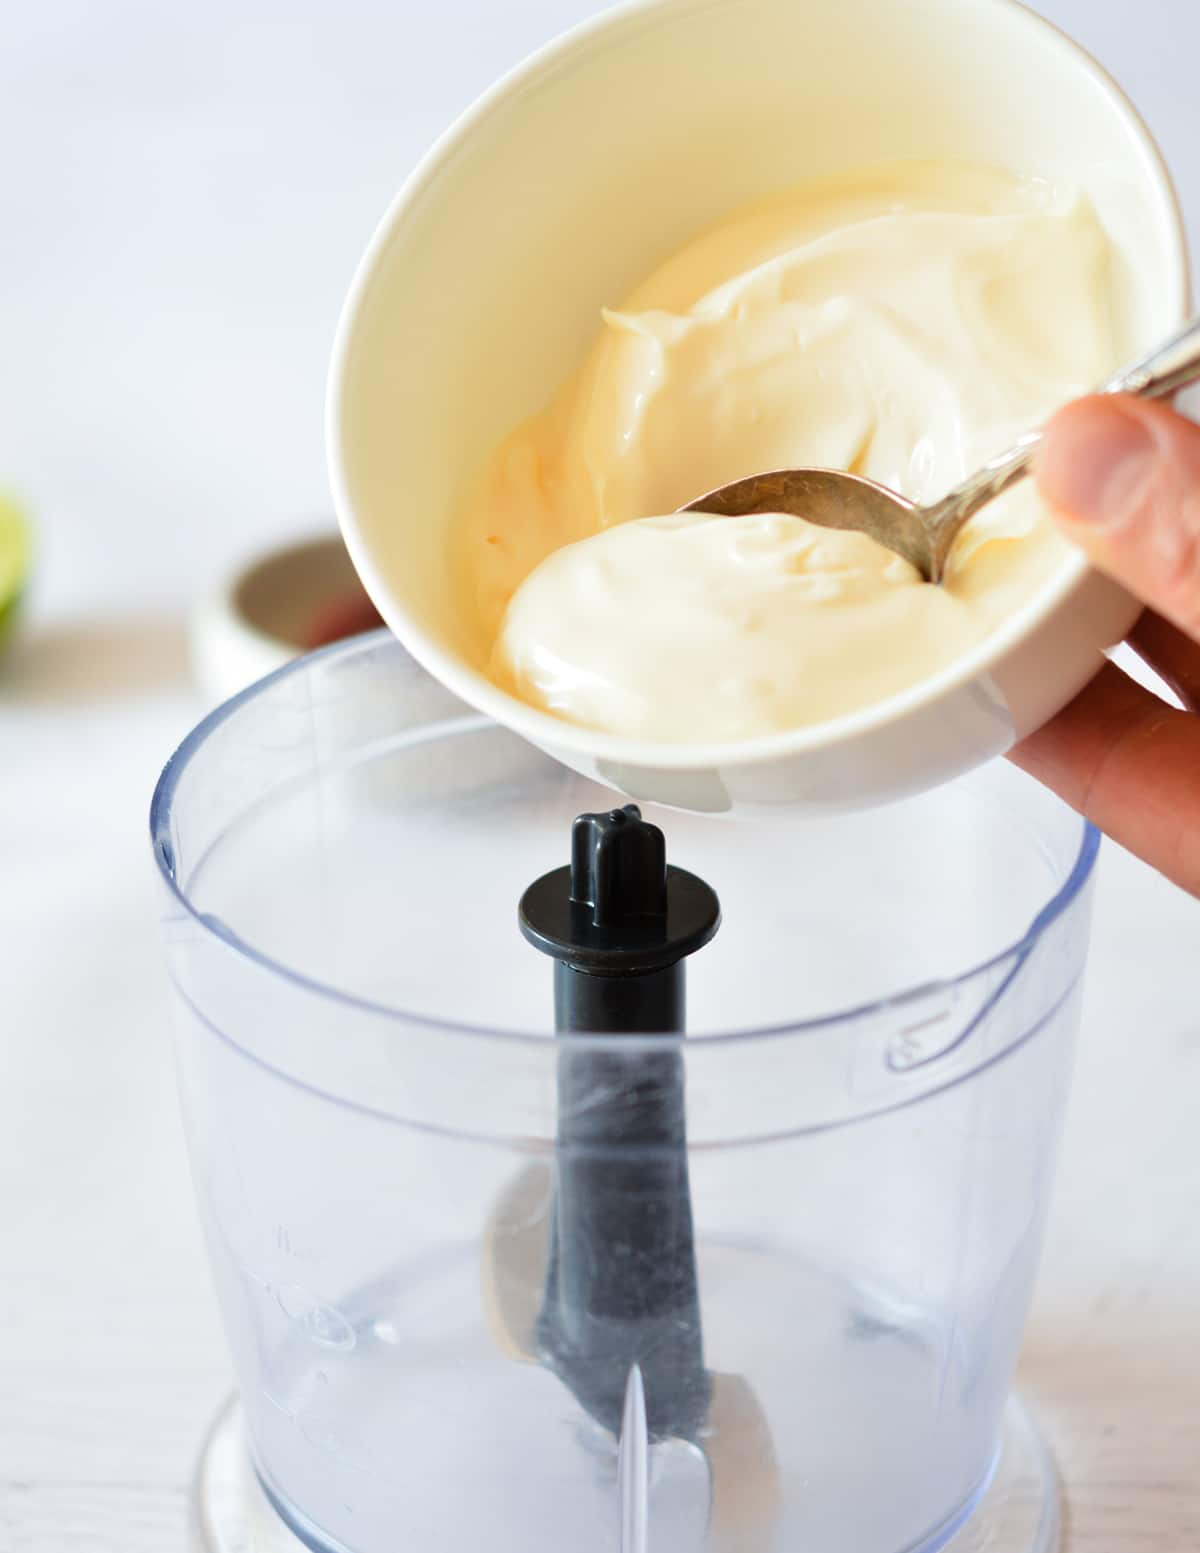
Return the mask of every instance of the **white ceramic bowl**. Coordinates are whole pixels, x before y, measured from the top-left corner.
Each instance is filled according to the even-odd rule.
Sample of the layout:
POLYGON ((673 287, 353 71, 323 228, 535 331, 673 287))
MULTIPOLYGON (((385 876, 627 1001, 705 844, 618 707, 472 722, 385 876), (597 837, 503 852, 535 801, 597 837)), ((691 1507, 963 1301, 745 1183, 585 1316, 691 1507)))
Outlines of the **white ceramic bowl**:
POLYGON ((331 371, 327 428, 334 496, 347 547, 377 608, 413 655, 456 694, 569 765, 638 798, 716 813, 790 806, 841 808, 886 800, 947 779, 1001 752, 1052 715, 1086 684, 1138 613, 1130 598, 1072 556, 1049 588, 970 657, 906 693, 834 722, 735 744, 684 747, 605 736, 546 715, 505 694, 483 676, 451 588, 447 537, 489 452, 517 422, 543 406, 583 358, 600 314, 685 241, 739 204, 819 175, 901 157, 965 159, 1073 183, 1087 190, 1116 248, 1117 332, 1130 355, 1183 320, 1189 306, 1186 246, 1170 179, 1147 130, 1126 98, 1090 57, 1043 19, 1007 0, 644 0, 604 14, 552 43, 492 89, 434 147, 401 190, 364 257, 341 320, 331 371))

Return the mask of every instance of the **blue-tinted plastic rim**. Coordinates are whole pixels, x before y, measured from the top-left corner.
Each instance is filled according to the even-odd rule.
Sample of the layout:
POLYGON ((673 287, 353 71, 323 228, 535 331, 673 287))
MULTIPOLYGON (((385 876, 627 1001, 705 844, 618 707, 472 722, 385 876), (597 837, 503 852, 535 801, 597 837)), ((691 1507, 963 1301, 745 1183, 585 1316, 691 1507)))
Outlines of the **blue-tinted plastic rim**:
MULTIPOLYGON (((508 1030, 409 1011, 362 997, 307 976, 216 927, 196 909, 176 876, 170 828, 177 788, 192 758, 232 716, 275 684, 308 670, 321 661, 373 652, 392 639, 389 631, 381 630, 329 645, 296 659, 260 679, 214 709, 193 728, 169 758, 155 786, 150 808, 150 831, 155 861, 167 890, 197 931, 266 973, 317 997, 389 1020, 401 1027, 439 1028, 455 1034, 507 1042, 543 1044, 556 1040, 554 1033, 508 1030)), ((1081 842, 1067 879, 1037 913, 1023 936, 993 956, 952 977, 919 983, 899 994, 815 1018, 730 1032, 687 1036, 690 1044, 740 1043, 824 1031, 913 1003, 988 974, 1011 961, 1009 975, 942 1057, 961 1045, 999 998, 1049 927, 1069 909, 1091 876, 1099 850, 1100 834, 1093 825, 1080 819, 1081 842)), ((577 1044, 590 1043, 602 1049, 618 1038, 623 1052, 629 1053, 639 1038, 598 1035, 572 1037, 577 1044)), ((480 728, 491 726, 485 717, 463 709, 480 728)), ((643 1037, 646 1042, 660 1045, 665 1037, 643 1037)), ((393 643, 397 654, 405 650, 393 643)))

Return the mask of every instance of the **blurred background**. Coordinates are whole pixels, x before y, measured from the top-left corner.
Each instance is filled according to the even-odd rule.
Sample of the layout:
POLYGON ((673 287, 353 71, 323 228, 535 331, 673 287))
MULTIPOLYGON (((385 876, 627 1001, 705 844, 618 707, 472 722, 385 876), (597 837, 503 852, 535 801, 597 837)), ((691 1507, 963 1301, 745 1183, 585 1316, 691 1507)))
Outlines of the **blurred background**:
MULTIPOLYGON (((212 0, 200 7, 145 0, 39 0, 0 17, 0 488, 17 493, 33 524, 33 560, 21 623, 0 664, 0 1551, 143 1549, 181 1547, 183 1492, 202 1430, 229 1382, 194 1223, 175 1105, 145 814, 152 785, 169 751, 206 707, 188 675, 185 629, 190 608, 240 558, 267 543, 332 526, 321 437, 325 372, 336 319, 357 260, 391 197, 429 141, 498 74, 562 28, 604 7, 585 0, 337 0, 212 0)), ((1101 878, 1092 1000, 1109 1014, 1108 1048, 1085 1053, 1049 1283, 1031 1337, 1036 1389, 1062 1392, 1060 1317, 1087 1348, 1103 1396, 1133 1388, 1117 1335, 1126 1293, 1092 1309, 1115 1258, 1140 1294, 1148 1346, 1137 1355, 1137 1388, 1169 1387, 1199 1289, 1162 1291, 1151 1275, 1166 1243, 1196 1245, 1194 1197, 1163 1165, 1170 1142, 1153 1127, 1153 1097, 1164 1082, 1200 1084, 1200 1034, 1174 967, 1200 923, 1192 904, 1110 848, 1101 878), (1100 1065, 1118 1061, 1118 1021, 1152 1048, 1128 1079, 1120 1113, 1101 1093, 1100 1065), (1074 1230, 1073 1206, 1101 1191, 1123 1233, 1119 1249, 1074 1230)), ((1038 8, 1073 33, 1119 76, 1156 133, 1179 183, 1194 242, 1200 235, 1200 10, 1187 0, 1043 0, 1038 8)), ((1153 1535, 1149 1461, 1138 1538, 1153 1535)), ((1196 1545, 1129 1539, 1129 1551, 1196 1545)), ((1092 1405, 1086 1387, 1070 1402, 1083 1416, 1092 1405)), ((1102 1441, 1087 1470, 1103 1473, 1102 1441)))

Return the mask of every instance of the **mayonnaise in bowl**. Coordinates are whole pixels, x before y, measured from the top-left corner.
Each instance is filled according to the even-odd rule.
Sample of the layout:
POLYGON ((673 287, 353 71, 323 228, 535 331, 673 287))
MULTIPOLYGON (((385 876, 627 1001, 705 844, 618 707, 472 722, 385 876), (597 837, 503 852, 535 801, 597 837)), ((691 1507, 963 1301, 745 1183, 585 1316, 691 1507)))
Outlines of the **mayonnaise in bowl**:
POLYGON ((491 645, 488 674, 509 693, 566 721, 622 736, 682 743, 730 742, 812 725, 873 705, 928 679, 977 647, 1056 573, 1065 549, 1030 488, 1014 492, 975 517, 957 541, 944 585, 932 587, 898 557, 858 533, 829 531, 779 513, 731 519, 673 512, 700 492, 763 469, 816 465, 862 473, 921 503, 933 500, 1063 402, 1099 382, 1115 363, 1107 238, 1087 198, 1073 190, 955 163, 902 163, 815 184, 735 214, 676 253, 618 308, 604 311, 597 344, 548 410, 521 425, 495 452, 464 521, 459 562, 464 604, 491 645))

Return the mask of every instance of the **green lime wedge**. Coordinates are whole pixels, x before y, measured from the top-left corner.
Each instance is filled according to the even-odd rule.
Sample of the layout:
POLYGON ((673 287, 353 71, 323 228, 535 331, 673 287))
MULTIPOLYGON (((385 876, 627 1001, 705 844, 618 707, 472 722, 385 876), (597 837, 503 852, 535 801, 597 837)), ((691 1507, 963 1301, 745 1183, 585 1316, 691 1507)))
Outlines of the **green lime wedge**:
POLYGON ((12 498, 0 492, 0 646, 4 645, 13 628, 30 570, 31 554, 31 540, 29 524, 22 510, 12 498))

